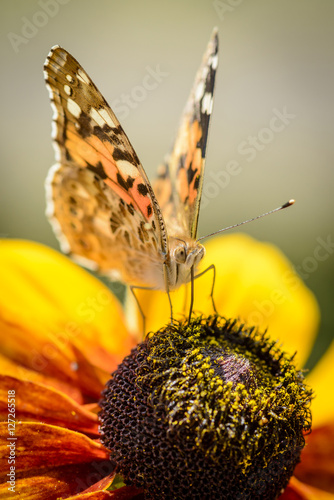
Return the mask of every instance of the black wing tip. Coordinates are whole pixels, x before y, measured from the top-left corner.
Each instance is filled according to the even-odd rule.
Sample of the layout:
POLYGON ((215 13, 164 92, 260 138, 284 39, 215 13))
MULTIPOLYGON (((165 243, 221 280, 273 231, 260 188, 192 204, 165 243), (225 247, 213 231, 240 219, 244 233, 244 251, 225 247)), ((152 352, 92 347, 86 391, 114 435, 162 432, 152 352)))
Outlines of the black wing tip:
POLYGON ((60 50, 64 50, 60 45, 56 44, 57 45, 53 45, 50 50, 47 57, 48 58, 52 57, 52 55, 56 52, 60 50))
POLYGON ((48 62, 54 59, 58 56, 59 57, 65 60, 67 58, 70 56, 69 52, 65 49, 59 45, 55 45, 53 46, 52 46, 47 56, 45 64, 48 64, 48 62))

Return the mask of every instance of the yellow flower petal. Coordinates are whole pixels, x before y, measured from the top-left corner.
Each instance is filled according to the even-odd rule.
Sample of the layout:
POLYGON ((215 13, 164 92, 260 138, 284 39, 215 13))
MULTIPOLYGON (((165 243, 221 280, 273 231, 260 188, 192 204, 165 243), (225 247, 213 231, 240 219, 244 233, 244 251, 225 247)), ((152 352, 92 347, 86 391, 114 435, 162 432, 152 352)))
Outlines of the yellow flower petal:
MULTIPOLYGON (((298 350, 298 363, 303 363, 309 354, 318 328, 319 314, 317 303, 313 295, 294 272, 292 266, 280 251, 273 245, 259 242, 248 236, 241 234, 215 237, 206 244, 206 255, 201 271, 212 264, 216 265, 216 278, 214 297, 218 313, 229 318, 238 318, 263 330, 268 328, 270 336, 279 340, 287 351, 293 353, 298 350)), ((163 293, 137 290, 136 293, 146 316, 147 330, 155 331, 169 321, 170 312, 167 295, 163 293)), ((208 271, 205 275, 195 280, 195 301, 194 310, 210 315, 213 311, 210 298, 213 276, 212 271, 208 271)), ((189 306, 184 307, 185 301, 185 286, 181 289, 171 293, 175 316, 183 313, 188 314, 189 306)), ((188 305, 190 293, 188 284, 188 305)), ((132 312, 135 306, 131 302, 132 312)))
POLYGON ((334 370, 334 341, 320 361, 307 377, 307 383, 315 390, 315 398, 312 402, 312 409, 313 427, 325 424, 328 422, 332 422, 334 418, 334 400, 333 396, 334 370))
POLYGON ((43 352, 38 352, 50 364, 58 362, 61 372, 71 376, 68 366, 74 360, 72 344, 79 346, 80 350, 94 356, 91 345, 96 345, 116 355, 119 361, 128 352, 133 342, 126 330, 120 305, 108 289, 101 282, 60 254, 44 246, 29 241, 1 240, 0 246, 1 283, 0 294, 0 323, 5 335, 2 350, 10 359, 15 351, 14 359, 39 371, 43 371, 39 364, 41 360, 34 347, 43 342, 43 352))
POLYGON ((248 236, 241 234, 237 234, 211 240, 207 245, 207 263, 214 262, 217 270, 217 284, 215 291, 217 309, 228 317, 238 316, 249 324, 258 326, 261 330, 267 328, 271 337, 280 341, 288 352, 298 352, 297 358, 299 363, 304 363, 313 345, 319 322, 319 311, 317 303, 313 295, 306 287, 300 278, 295 274, 291 265, 284 255, 274 245, 259 242, 248 236))

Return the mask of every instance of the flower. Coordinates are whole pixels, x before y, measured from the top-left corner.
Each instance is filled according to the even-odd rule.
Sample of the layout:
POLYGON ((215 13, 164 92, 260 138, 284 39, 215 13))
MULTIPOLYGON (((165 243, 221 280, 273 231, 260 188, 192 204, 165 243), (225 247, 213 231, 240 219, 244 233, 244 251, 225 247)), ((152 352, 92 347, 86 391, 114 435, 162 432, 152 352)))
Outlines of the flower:
POLYGON ((284 354, 267 335, 215 315, 211 317, 198 317, 182 324, 169 325, 140 343, 124 360, 113 374, 103 393, 100 434, 102 441, 110 451, 110 457, 126 482, 143 488, 148 498, 181 499, 239 499, 256 498, 260 500, 274 499, 287 484, 299 459, 304 444, 303 431, 308 431, 311 423, 309 405, 312 392, 303 382, 303 375, 294 369, 290 355, 284 354))
MULTIPOLYGON (((141 339, 133 325, 130 333, 120 304, 103 284, 56 252, 40 245, 30 242, 3 240, 0 246, 2 285, 0 291, 0 321, 1 335, 0 352, 1 438, 1 478, 0 493, 6 493, 8 498, 28 497, 41 499, 72 498, 102 499, 109 498, 143 498, 142 493, 132 486, 123 486, 113 469, 108 450, 99 442, 98 416, 100 395, 111 374, 141 339)), ((295 274, 286 259, 272 246, 258 243, 242 234, 214 239, 207 244, 208 263, 216 262, 217 277, 214 295, 217 309, 233 319, 239 317, 263 330, 268 326, 271 338, 280 338, 288 352, 298 351, 297 360, 300 367, 306 360, 316 333, 319 313, 314 298, 295 274)), ((301 461, 281 500, 334 499, 334 428, 333 424, 334 404, 329 396, 334 375, 334 344, 319 364, 306 379, 318 395, 312 404, 314 429, 306 438, 307 444, 302 453, 301 461)), ((143 291, 138 296, 145 313, 149 329, 155 331, 168 321, 168 305, 164 294, 143 291)), ((212 277, 209 273, 195 281, 195 309, 209 315, 213 309, 209 299, 212 277)), ((172 295, 175 311, 183 311, 184 290, 172 295)), ((134 306, 129 301, 128 310, 134 306)))

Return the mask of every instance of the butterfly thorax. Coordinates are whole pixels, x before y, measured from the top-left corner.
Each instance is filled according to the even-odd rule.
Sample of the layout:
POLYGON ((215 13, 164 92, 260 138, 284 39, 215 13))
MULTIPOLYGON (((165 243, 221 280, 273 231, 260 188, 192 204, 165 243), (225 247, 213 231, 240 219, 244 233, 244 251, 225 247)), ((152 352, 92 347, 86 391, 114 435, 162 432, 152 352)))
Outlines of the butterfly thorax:
POLYGON ((169 237, 169 258, 167 262, 168 284, 170 289, 177 288, 181 285, 190 281, 191 279, 191 268, 193 268, 195 273, 198 265, 205 255, 205 248, 199 243, 190 238, 169 237))

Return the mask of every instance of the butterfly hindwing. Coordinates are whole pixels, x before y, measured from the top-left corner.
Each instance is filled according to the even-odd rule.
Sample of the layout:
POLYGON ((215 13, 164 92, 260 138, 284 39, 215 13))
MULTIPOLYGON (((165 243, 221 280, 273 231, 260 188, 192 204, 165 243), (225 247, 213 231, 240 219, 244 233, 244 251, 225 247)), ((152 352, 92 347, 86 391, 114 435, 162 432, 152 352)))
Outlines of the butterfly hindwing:
POLYGON ((181 233, 196 240, 199 211, 203 182, 205 158, 209 124, 213 103, 214 82, 218 60, 218 39, 217 30, 214 30, 196 77, 182 117, 174 145, 170 154, 158 170, 158 177, 153 186, 168 228, 177 233, 181 233))
MULTIPOLYGON (((168 252, 168 242, 163 218, 153 190, 133 148, 114 114, 88 75, 74 58, 65 50, 57 46, 52 49, 45 64, 45 75, 54 112, 53 121, 53 136, 58 164, 50 172, 48 179, 49 202, 48 211, 64 249, 77 256, 95 262, 100 270, 118 270, 125 281, 130 283, 133 277, 129 276, 129 259, 134 260, 146 253, 152 260, 160 263, 162 256, 168 252)), ((133 281, 140 283, 140 278, 133 281)))

